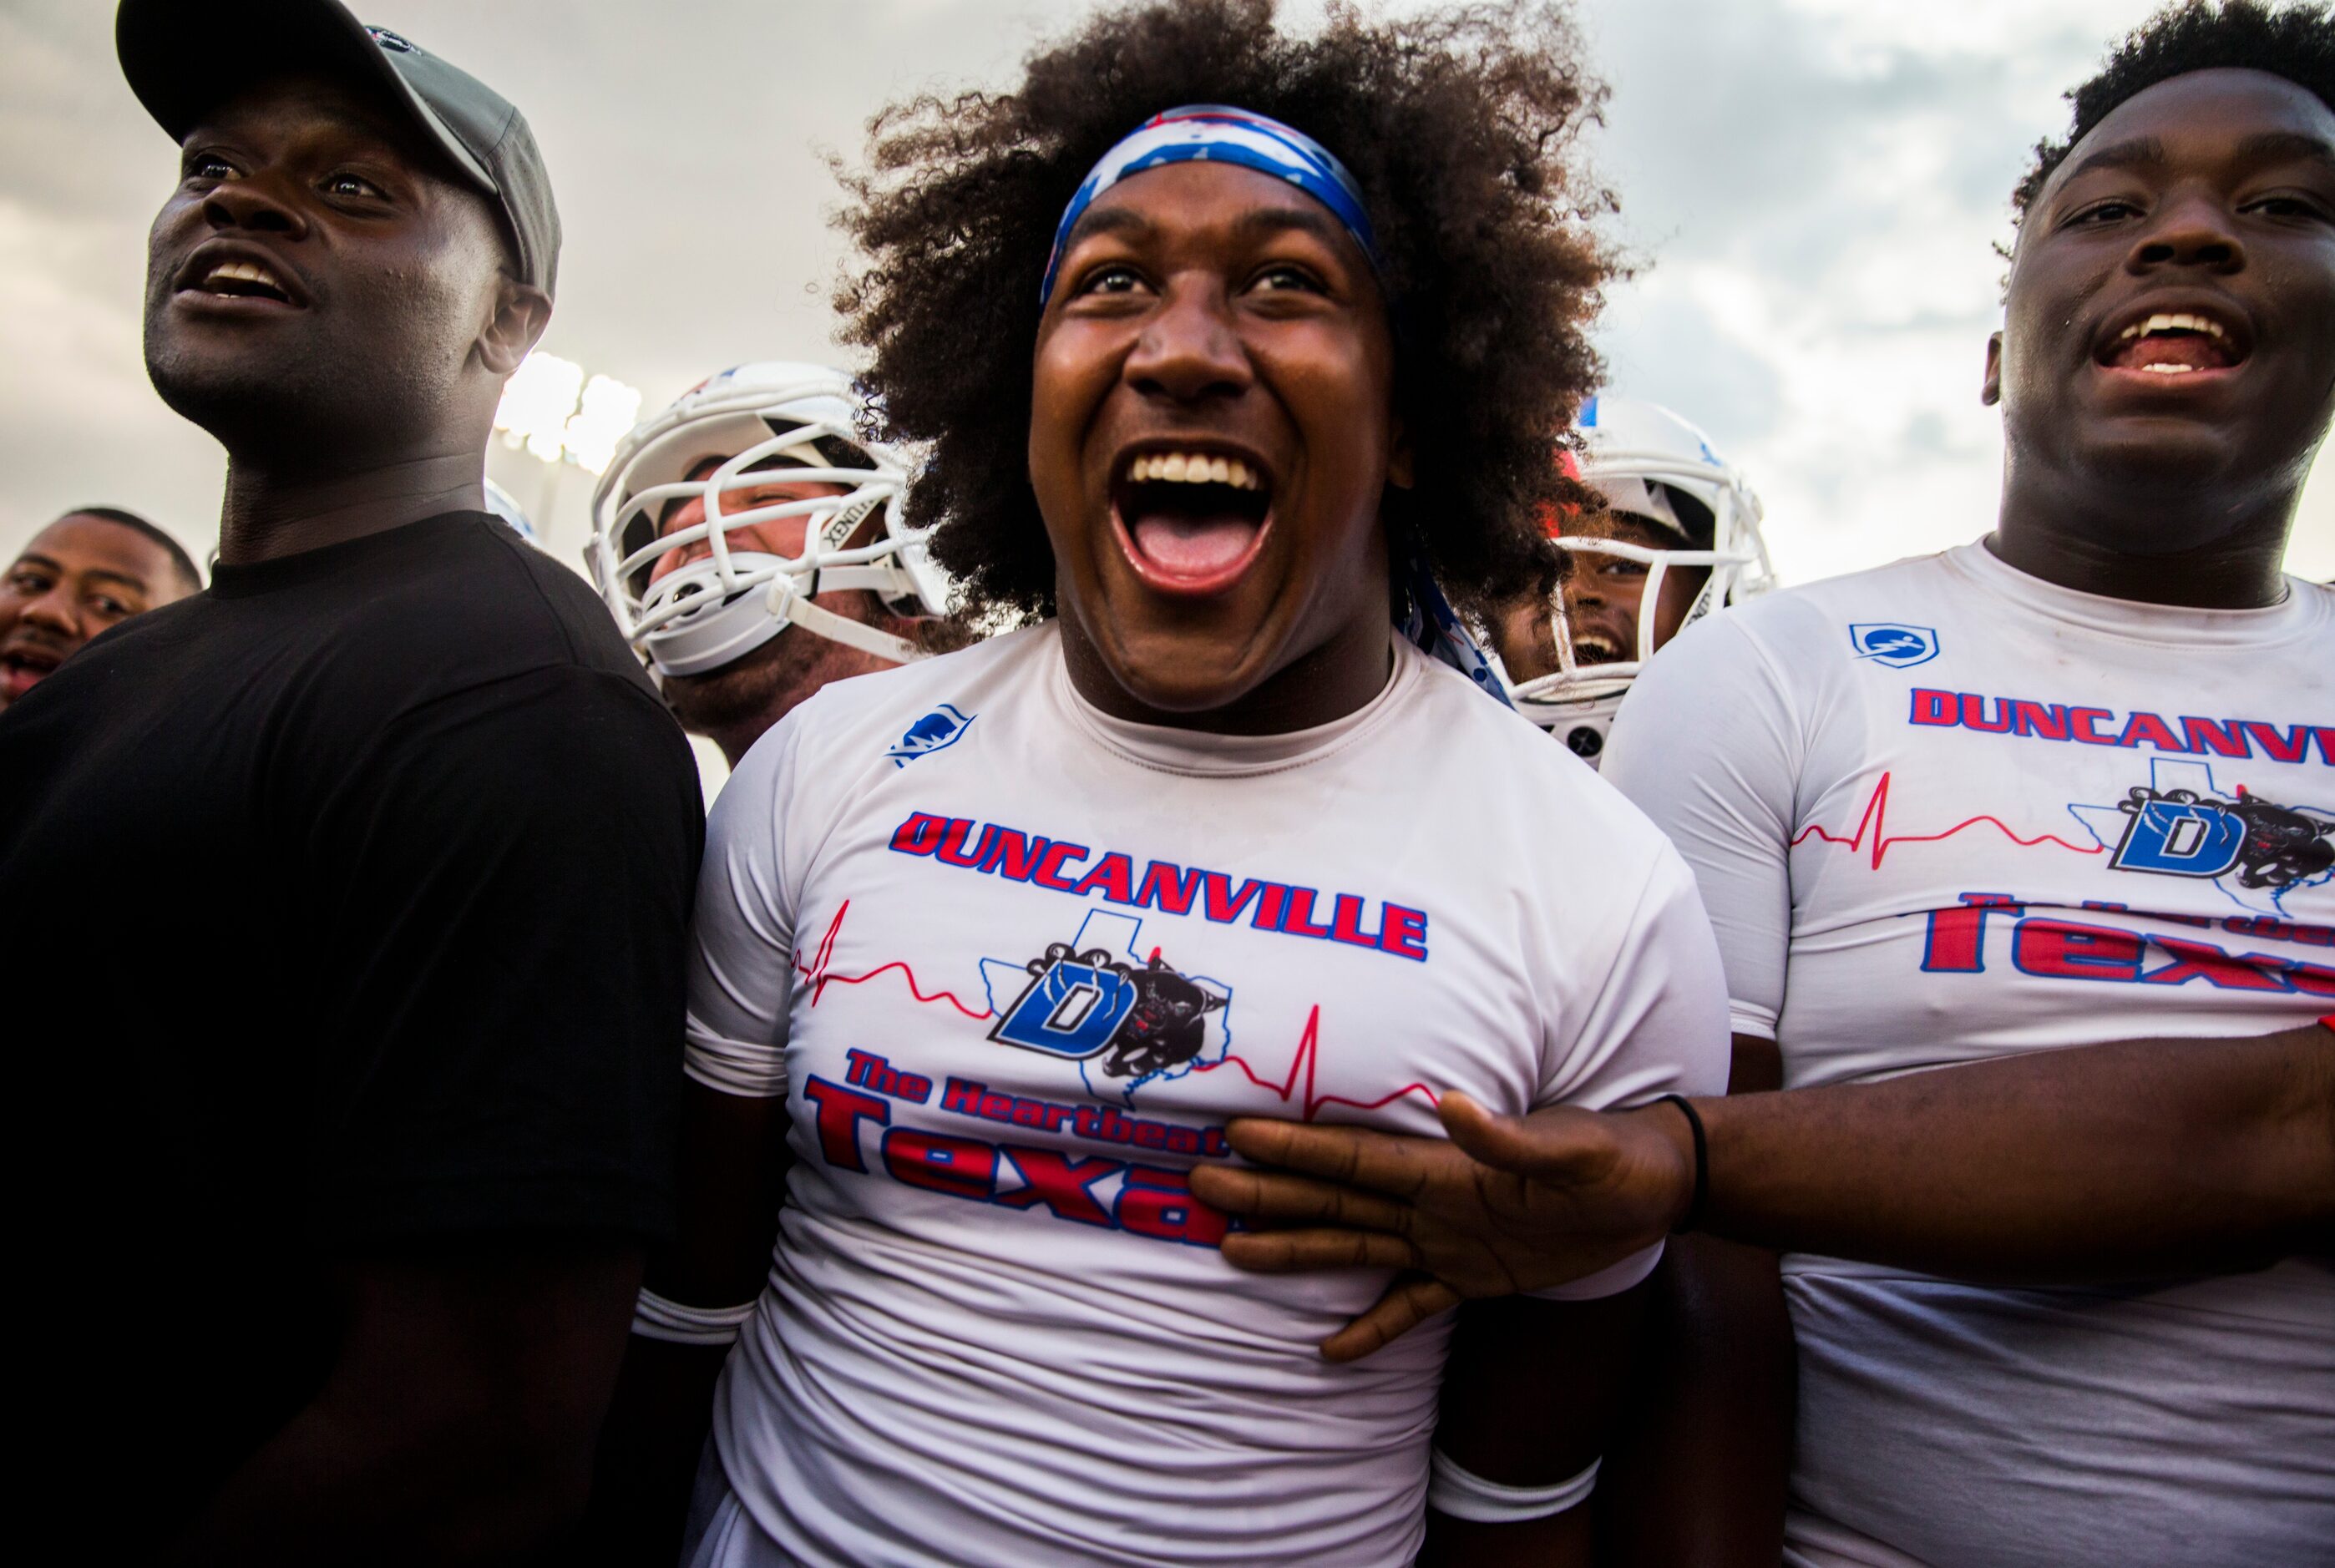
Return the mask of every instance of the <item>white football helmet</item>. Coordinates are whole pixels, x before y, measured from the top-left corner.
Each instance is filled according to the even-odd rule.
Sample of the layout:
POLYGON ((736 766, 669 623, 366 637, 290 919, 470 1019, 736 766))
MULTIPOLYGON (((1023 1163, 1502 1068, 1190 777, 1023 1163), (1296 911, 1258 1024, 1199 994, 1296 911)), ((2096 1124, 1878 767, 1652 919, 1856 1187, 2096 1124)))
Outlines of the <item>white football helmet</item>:
POLYGON ((948 593, 945 579, 925 557, 925 531, 908 528, 901 513, 906 468, 895 453, 863 438, 856 425, 864 402, 845 373, 816 365, 765 361, 726 370, 692 389, 620 441, 593 498, 594 535, 586 552, 592 577, 628 639, 660 675, 693 675, 721 668, 792 626, 904 663, 923 654, 908 641, 810 603, 813 593, 867 588, 907 613, 942 614, 948 593), (848 493, 723 512, 725 497, 771 481, 773 471, 754 467, 774 457, 790 460, 784 479, 846 486, 848 493), (794 557, 730 547, 731 530, 794 516, 808 518, 802 550, 794 557), (702 498, 705 520, 661 537, 658 526, 669 503, 702 498), (712 554, 650 581, 657 559, 702 541, 712 554), (880 514, 881 528, 873 541, 846 547, 870 518, 880 514), (721 465, 699 480, 687 476, 708 458, 721 465))
POLYGON ((1616 557, 1644 563, 1648 568, 1636 616, 1637 647, 1619 662, 1584 663, 1577 658, 1562 589, 1552 597, 1551 611, 1559 670, 1510 687, 1516 707, 1586 759, 1598 756, 1623 695, 1654 651, 1656 612, 1667 572, 1673 567, 1709 568, 1709 577, 1681 622, 1681 628, 1711 611, 1768 590, 1775 581, 1760 528, 1763 508, 1741 474, 1717 457, 1702 431, 1663 407, 1634 400, 1597 396, 1584 405, 1574 428, 1584 446, 1577 475, 1603 496, 1610 510, 1639 517, 1678 537, 1679 547, 1652 548, 1612 538, 1563 531, 1578 521, 1576 516, 1559 516, 1551 532, 1557 547, 1577 556, 1616 557), (1694 502, 1713 519, 1710 540, 1697 541, 1699 517, 1673 503, 1673 492, 1694 502))

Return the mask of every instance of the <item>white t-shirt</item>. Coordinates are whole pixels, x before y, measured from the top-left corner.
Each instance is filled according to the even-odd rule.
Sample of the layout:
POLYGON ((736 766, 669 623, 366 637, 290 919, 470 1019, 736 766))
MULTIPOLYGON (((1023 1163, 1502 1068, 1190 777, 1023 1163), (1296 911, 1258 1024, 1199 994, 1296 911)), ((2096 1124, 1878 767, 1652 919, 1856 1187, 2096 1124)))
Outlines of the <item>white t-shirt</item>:
MULTIPOLYGON (((1690 873, 1637 810, 1535 729, 1400 644, 1383 692, 1347 720, 1299 734, 1230 740, 1112 721, 1073 693, 1052 625, 828 689, 756 744, 715 805, 697 911, 688 1070, 718 1091, 788 1098, 794 1163, 768 1288, 723 1375, 713 1425, 720 1458, 741 1509, 790 1560, 843 1568, 899 1563, 1398 1564, 1417 1550, 1448 1319, 1356 1365, 1330 1365, 1314 1347, 1384 1289, 1382 1273, 1268 1278, 1234 1271, 1216 1249, 1226 1222, 1188 1197, 1185 1174, 1239 1113, 1338 1120, 1433 1135, 1435 1095, 1456 1087, 1506 1112, 1560 1102, 1603 1108, 1717 1087, 1725 1077, 1725 984, 1690 873)), ((1644 1276, 1659 1247, 1569 1294, 1609 1294, 1644 1276)))
MULTIPOLYGON (((1789 1087, 1855 1081, 2063 1045, 2156 1035, 2240 1036, 2298 1026, 2335 1008, 2335 592, 2294 579, 2277 606, 2230 613, 2153 607, 2072 592, 2025 576, 1976 545, 1761 598, 1691 629, 1651 664, 1620 711, 1603 774, 1662 825, 1695 870, 1726 960, 1736 1031, 1778 1040, 1789 1087)), ((1794 1255, 1784 1265, 1802 1369, 1796 1501, 1835 1542, 1860 1535, 1933 1564, 2265 1564, 2321 1560, 2335 1539, 2335 1275, 2325 1260, 2295 1259, 2252 1274, 2093 1290, 1991 1291, 1828 1259, 1794 1255)), ((1903 1561, 1878 1552, 1838 1556, 1803 1545, 1807 1562, 1903 1561)))

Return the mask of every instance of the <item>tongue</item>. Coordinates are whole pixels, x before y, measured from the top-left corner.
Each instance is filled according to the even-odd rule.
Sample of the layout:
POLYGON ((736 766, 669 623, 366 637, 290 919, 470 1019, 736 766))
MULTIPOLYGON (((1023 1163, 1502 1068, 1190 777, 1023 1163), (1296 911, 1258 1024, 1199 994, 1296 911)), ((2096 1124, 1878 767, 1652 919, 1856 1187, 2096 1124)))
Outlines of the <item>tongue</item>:
POLYGON ((2156 364, 2175 364, 2200 370, 2225 367, 2230 362, 2219 342, 2204 334, 2156 334, 2136 339, 2121 346, 2112 363, 2121 368, 2139 369, 2156 364))
POLYGON ((1168 573, 1179 576, 1205 577, 1229 568, 1248 550, 1257 533, 1257 525, 1236 516, 1186 518, 1152 514, 1137 518, 1131 530, 1134 541, 1146 558, 1168 573))

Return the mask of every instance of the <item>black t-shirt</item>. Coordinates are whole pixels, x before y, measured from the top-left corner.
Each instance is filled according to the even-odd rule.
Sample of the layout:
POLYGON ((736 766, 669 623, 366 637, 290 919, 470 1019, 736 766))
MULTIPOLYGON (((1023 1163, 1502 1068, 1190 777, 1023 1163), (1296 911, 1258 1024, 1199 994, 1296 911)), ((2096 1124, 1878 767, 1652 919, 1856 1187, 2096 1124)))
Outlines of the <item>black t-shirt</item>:
POLYGON ((18 1023, 36 1011, 51 1026, 8 1032, 19 1291, 38 1298, 15 1348, 57 1383, 18 1408, 22 1431, 106 1496, 103 1518, 85 1518, 34 1486, 27 1499, 108 1554, 178 1524, 318 1389, 340 1335, 329 1270, 352 1254, 599 1233, 654 1241, 668 1233, 683 1021, 683 942, 703 828, 688 745, 586 585, 484 516, 460 513, 258 566, 219 567, 210 591, 130 620, 89 644, 0 717, 0 953, 18 1023))

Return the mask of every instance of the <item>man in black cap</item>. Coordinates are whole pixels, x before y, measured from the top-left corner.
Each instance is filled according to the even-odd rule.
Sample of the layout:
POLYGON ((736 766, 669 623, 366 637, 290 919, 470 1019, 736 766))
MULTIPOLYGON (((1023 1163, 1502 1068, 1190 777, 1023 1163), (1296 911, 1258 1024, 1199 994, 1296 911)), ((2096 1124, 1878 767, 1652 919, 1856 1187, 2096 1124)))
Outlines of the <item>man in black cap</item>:
POLYGON ((683 1020, 682 943, 702 826, 686 743, 585 583, 498 528, 482 504, 483 455, 500 388, 548 319, 559 230, 539 154, 518 111, 468 75, 325 0, 249 0, 219 7, 124 0, 118 48, 132 90, 182 148, 180 180, 152 227, 145 351, 157 391, 228 450, 214 586, 102 636, 7 711, 0 744, 0 953, 77 1008, 64 1028, 15 1041, 20 1268, 45 1299, 37 1341, 60 1393, 32 1398, 29 1426, 49 1460, 25 1490, 115 1561, 315 1563, 501 1561, 545 1541, 579 1505, 647 1246, 666 1231, 683 1020))

